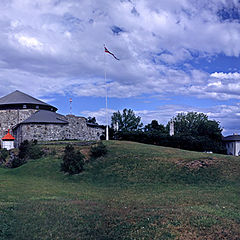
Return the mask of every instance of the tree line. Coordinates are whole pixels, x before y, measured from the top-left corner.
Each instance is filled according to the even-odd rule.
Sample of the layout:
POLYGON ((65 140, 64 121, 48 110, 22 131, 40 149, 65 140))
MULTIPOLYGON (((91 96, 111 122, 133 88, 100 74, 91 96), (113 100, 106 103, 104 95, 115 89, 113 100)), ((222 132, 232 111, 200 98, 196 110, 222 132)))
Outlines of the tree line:
POLYGON ((191 112, 185 113, 181 113, 169 120, 169 121, 166 125, 160 124, 157 120, 153 120, 148 124, 144 126, 141 121, 141 117, 137 116, 132 109, 124 109, 122 112, 118 111, 113 113, 111 118, 110 135, 110 139, 128 140, 157 145, 181 148, 186 150, 203 151, 211 151, 217 153, 226 153, 226 149, 222 141, 222 128, 219 122, 214 120, 209 120, 207 115, 203 113, 191 112), (170 136, 169 132, 170 128, 170 122, 174 122, 174 135, 170 136))

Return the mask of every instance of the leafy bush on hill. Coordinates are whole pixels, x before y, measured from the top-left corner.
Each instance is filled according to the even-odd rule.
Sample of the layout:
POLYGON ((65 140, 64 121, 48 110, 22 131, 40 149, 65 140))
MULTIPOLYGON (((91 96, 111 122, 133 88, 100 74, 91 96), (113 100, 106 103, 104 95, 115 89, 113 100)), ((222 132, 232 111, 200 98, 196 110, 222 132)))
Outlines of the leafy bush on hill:
POLYGON ((97 158, 103 156, 107 154, 107 149, 105 145, 101 142, 96 145, 92 146, 90 152, 91 150, 91 157, 93 158, 97 158))
POLYGON ((21 159, 36 159, 40 158, 45 154, 39 145, 37 145, 37 141, 32 141, 24 140, 19 147, 19 152, 18 157, 21 159))
POLYGON ((27 162, 27 159, 25 158, 21 158, 17 155, 14 152, 10 151, 10 157, 6 164, 6 167, 11 168, 15 168, 19 167, 27 162))
POLYGON ((44 154, 43 150, 42 149, 38 144, 37 146, 37 141, 30 141, 26 140, 22 142, 19 147, 19 152, 17 153, 14 151, 10 150, 9 152, 10 156, 8 160, 7 162, 6 160, 5 166, 9 168, 16 168, 22 165, 28 161, 30 159, 37 159, 41 158, 44 154))
POLYGON ((67 145, 65 148, 63 157, 63 161, 61 164, 61 171, 66 172, 72 175, 73 174, 77 174, 83 171, 84 160, 84 156, 80 153, 80 151, 75 152, 74 147, 71 145, 67 145))
POLYGON ((0 165, 5 164, 6 160, 9 155, 9 154, 8 150, 4 149, 0 149, 0 165))

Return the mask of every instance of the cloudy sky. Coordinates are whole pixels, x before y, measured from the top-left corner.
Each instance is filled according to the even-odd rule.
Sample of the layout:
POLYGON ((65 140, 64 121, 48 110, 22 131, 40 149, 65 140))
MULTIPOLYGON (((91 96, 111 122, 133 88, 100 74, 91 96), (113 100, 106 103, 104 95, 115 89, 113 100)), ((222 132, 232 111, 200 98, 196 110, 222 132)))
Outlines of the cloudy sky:
POLYGON ((105 91, 104 69, 106 69, 110 112, 130 108, 140 115, 144 123, 149 123, 152 119, 156 119, 165 125, 170 118, 180 112, 194 111, 206 113, 210 118, 221 122, 224 135, 240 132, 240 6, 239 0, 100 0, 0 0, 0 52, 0 80, 1 84, 0 95, 5 95, 17 89, 47 102, 59 108, 59 113, 69 114, 69 98, 73 99, 72 105, 74 114, 84 116, 96 116, 99 123, 104 123, 105 91), (116 60, 110 55, 104 53, 103 44, 121 60, 116 60))

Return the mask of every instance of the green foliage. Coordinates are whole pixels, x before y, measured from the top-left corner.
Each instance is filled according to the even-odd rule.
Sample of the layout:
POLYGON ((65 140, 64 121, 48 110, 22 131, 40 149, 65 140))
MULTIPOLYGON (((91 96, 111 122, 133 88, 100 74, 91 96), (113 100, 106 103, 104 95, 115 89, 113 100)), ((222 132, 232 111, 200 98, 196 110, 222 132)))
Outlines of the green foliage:
POLYGON ((20 158, 19 156, 15 155, 13 155, 9 160, 7 164, 7 167, 12 168, 16 168, 21 166, 27 162, 25 158, 20 158))
POLYGON ((7 149, 3 148, 4 149, 0 149, 0 165, 5 163, 7 158, 9 155, 9 151, 7 149))
POLYGON ((101 142, 98 143, 98 144, 91 146, 91 151, 90 149, 91 155, 92 158, 97 158, 103 156, 107 154, 107 149, 105 145, 101 142))
POLYGON ((37 141, 30 141, 26 140, 22 142, 19 147, 19 152, 18 157, 21 159, 36 159, 40 158, 45 154, 39 145, 37 145, 37 141))
POLYGON ((88 117, 87 120, 88 123, 90 123, 98 125, 98 124, 95 117, 88 117))
POLYGON ((44 154, 43 150, 42 149, 39 145, 35 144, 34 144, 30 146, 28 153, 28 157, 31 159, 37 159, 41 158, 44 154))
POLYGON ((19 148, 19 152, 18 157, 21 159, 26 159, 28 157, 29 147, 30 149, 30 144, 28 140, 25 140, 20 144, 19 148))
POLYGON ((166 127, 161 124, 159 124, 157 120, 153 120, 150 124, 145 125, 143 133, 141 130, 140 117, 136 117, 132 110, 123 109, 123 115, 119 111, 114 113, 112 117, 112 128, 117 122, 119 127, 119 131, 114 134, 114 139, 127 140, 140 142, 144 143, 153 144, 164 146, 182 148, 182 149, 198 151, 212 151, 216 153, 226 153, 226 148, 222 141, 222 129, 218 121, 208 119, 208 116, 202 113, 193 112, 185 113, 179 113, 175 118, 171 119, 174 123, 174 136, 169 136, 170 120, 169 122, 166 127))
POLYGON ((117 136, 118 139, 123 140, 139 142, 144 143, 157 145, 169 147, 179 148, 187 150, 198 151, 202 152, 207 151, 212 151, 216 153, 221 153, 225 155, 226 151, 225 145, 221 142, 223 141, 217 141, 213 139, 211 139, 207 136, 197 136, 183 135, 179 135, 169 136, 168 134, 164 134, 160 132, 155 131, 147 132, 133 131, 135 132, 118 132, 116 136, 117 136))
POLYGON ((30 159, 37 159, 41 158, 44 154, 43 150, 42 149, 38 144, 37 146, 37 141, 28 141, 26 140, 22 142, 19 147, 19 151, 18 154, 16 154, 12 151, 10 151, 10 157, 8 161, 6 162, 5 166, 9 168, 16 168, 24 164, 30 159))
POLYGON ((144 130, 146 132, 156 132, 166 134, 167 132, 167 131, 164 125, 163 124, 159 124, 157 120, 151 120, 153 121, 149 124, 145 125, 144 130))
POLYGON ((67 145, 65 148, 63 157, 63 161, 61 164, 61 171, 69 173, 70 175, 75 174, 77 174, 83 171, 84 160, 84 156, 80 153, 80 151, 75 152, 74 147, 71 145, 67 145))
POLYGON ((52 149, 48 154, 52 156, 55 156, 57 153, 56 149, 52 149))
POLYGON ((119 131, 135 131, 141 129, 141 128, 143 125, 141 122, 141 117, 135 115, 135 113, 130 109, 124 109, 122 114, 120 111, 116 112, 114 112, 111 118, 111 126, 114 127, 114 125, 118 123, 118 127, 119 131))
MULTIPOLYGON (((180 135, 196 137, 202 136, 207 137, 213 140, 217 141, 221 141, 222 139, 222 130, 223 130, 218 122, 214 120, 209 120, 207 115, 206 115, 202 113, 193 112, 190 112, 186 113, 180 113, 175 117, 172 119, 174 122, 174 132, 176 135, 180 135)), ((169 129, 170 121, 167 125, 167 129, 169 129)))

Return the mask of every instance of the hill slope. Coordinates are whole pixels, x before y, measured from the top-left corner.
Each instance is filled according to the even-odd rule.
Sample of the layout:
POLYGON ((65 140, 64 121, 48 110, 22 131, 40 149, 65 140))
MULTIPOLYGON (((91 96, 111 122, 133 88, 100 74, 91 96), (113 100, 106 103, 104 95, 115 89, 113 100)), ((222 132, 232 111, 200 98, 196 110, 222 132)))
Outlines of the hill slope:
MULTIPOLYGON (((31 161, 17 169, 0 169, 0 239, 207 239, 239 239, 240 233, 240 201, 239 197, 240 169, 240 162, 239 158, 228 156, 192 152, 162 147, 129 142, 110 141, 105 143, 109 151, 107 156, 87 164, 83 173, 75 176, 69 176, 59 172, 60 159, 52 157, 31 161)), ((57 151, 62 151, 62 146, 56 146, 57 151)))

